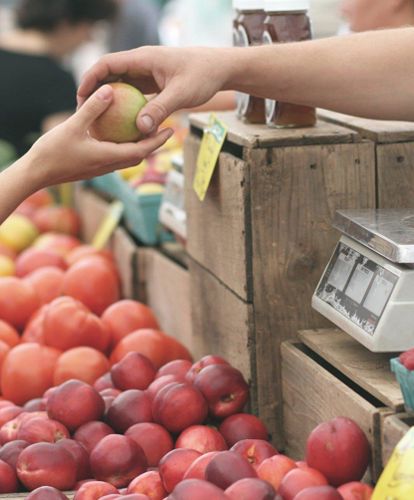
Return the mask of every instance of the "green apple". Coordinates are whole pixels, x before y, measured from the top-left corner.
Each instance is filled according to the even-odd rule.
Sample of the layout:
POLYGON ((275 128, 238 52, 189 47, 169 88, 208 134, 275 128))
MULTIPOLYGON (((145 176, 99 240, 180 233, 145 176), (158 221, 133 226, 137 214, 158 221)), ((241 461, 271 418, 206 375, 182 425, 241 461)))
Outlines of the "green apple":
POLYGON ((142 108, 147 104, 147 100, 143 94, 137 89, 131 85, 121 82, 108 84, 113 88, 114 94, 113 100, 108 108, 93 124, 90 129, 90 132, 93 137, 101 141, 108 141, 118 143, 131 142, 135 142, 142 139, 143 135, 137 127, 136 122, 137 117, 142 108))

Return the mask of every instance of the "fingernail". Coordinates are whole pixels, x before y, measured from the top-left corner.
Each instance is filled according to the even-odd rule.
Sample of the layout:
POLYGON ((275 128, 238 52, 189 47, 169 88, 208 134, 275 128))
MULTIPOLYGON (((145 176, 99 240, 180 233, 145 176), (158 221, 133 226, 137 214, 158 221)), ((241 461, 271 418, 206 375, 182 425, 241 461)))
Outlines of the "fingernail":
POLYGON ((145 130, 142 131, 147 133, 151 132, 154 128, 154 121, 149 115, 145 115, 140 118, 140 122, 145 130))
POLYGON ((112 96, 112 88, 108 85, 103 85, 103 86, 99 88, 96 92, 96 96, 105 101, 110 99, 112 96))

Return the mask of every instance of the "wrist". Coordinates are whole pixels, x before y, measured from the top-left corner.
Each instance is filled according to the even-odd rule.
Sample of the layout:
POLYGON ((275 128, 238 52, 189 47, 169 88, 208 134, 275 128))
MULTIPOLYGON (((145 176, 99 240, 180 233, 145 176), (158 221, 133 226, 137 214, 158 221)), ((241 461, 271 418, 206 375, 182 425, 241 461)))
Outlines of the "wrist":
POLYGON ((35 154, 31 151, 29 151, 15 162, 12 166, 9 167, 10 173, 18 182, 21 187, 21 192, 24 199, 45 186, 42 177, 42 168, 35 158, 35 154))

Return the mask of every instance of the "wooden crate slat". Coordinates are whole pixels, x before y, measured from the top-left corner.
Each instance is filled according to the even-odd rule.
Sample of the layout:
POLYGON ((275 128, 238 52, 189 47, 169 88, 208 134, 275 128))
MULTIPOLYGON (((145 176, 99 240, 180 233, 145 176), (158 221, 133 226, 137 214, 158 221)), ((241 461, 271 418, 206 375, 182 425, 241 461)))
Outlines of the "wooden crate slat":
POLYGON ((393 452, 396 446, 410 428, 410 427, 414 425, 414 414, 403 413, 401 414, 393 415, 385 418, 383 422, 381 435, 382 445, 382 463, 384 468, 393 452))
POLYGON ((308 347, 366 391, 396 412, 404 411, 404 402, 400 387, 394 375, 391 371, 389 361, 396 354, 384 353, 372 353, 349 335, 339 329, 334 328, 330 329, 307 330, 298 332, 300 340, 308 347))
MULTIPOLYGON (((271 129, 265 125, 254 125, 242 122, 236 116, 234 112, 220 112, 215 115, 229 126, 229 130, 227 138, 229 142, 249 148, 261 148, 299 145, 304 146, 314 144, 329 144, 348 143, 358 141, 358 135, 351 130, 325 121, 319 121, 315 127, 301 128, 271 129)), ((190 115, 190 120, 192 125, 200 129, 204 129, 208 124, 210 113, 198 113, 190 115)))

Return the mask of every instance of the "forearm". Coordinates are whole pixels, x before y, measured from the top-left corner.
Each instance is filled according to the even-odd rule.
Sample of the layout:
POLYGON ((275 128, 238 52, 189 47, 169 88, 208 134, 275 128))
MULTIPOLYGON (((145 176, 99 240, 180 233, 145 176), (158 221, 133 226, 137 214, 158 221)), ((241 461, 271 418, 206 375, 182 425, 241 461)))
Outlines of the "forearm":
POLYGON ((246 49, 233 49, 225 54, 229 71, 226 87, 264 97, 334 110, 340 112, 380 119, 414 120, 414 28, 372 32, 363 34, 294 44, 284 44, 246 49))

